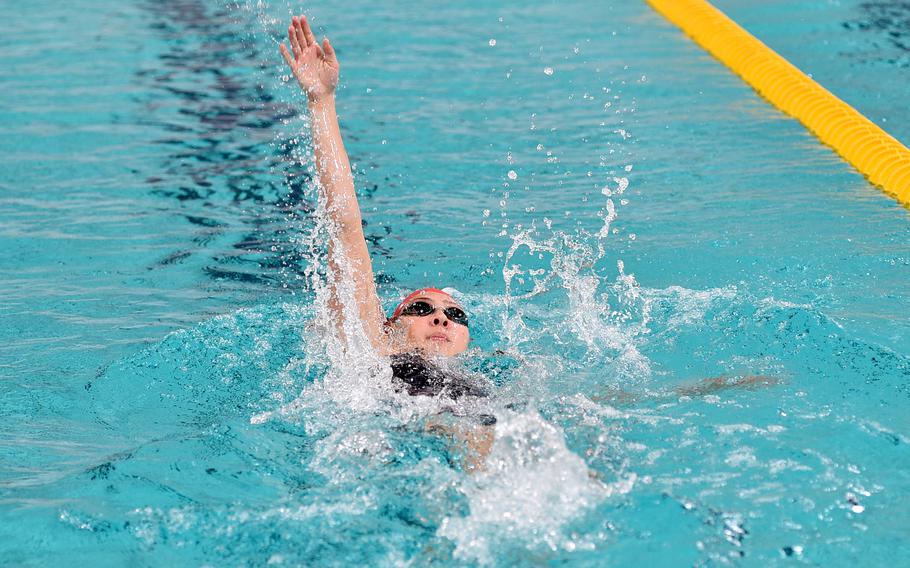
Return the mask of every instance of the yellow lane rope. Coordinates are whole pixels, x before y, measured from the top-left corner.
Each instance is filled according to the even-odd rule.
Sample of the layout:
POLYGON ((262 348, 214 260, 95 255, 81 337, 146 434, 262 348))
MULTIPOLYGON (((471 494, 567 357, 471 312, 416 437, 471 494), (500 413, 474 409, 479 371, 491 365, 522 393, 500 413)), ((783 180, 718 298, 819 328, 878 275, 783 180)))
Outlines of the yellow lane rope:
POLYGON ((680 28, 702 47, 740 76, 754 89, 782 111, 796 118, 823 142, 831 147, 884 192, 894 197, 906 207, 910 207, 910 150, 860 113, 825 89, 705 0, 646 0, 654 9, 680 28))

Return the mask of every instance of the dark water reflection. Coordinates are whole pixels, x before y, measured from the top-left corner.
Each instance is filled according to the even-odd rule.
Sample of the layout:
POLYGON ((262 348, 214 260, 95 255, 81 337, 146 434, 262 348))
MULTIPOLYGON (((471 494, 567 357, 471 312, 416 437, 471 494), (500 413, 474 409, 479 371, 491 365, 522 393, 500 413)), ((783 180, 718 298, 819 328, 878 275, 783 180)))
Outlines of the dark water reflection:
POLYGON ((858 5, 860 16, 856 19, 842 24, 845 29, 853 31, 866 32, 874 36, 873 43, 878 61, 900 67, 910 66, 910 59, 907 55, 910 50, 910 2, 865 2, 858 5))
POLYGON ((160 261, 159 266, 183 262, 196 253, 206 251, 212 241, 231 231, 228 246, 221 245, 203 271, 212 278, 272 288, 298 285, 305 261, 292 243, 293 228, 308 224, 314 205, 305 198, 305 186, 310 180, 307 173, 293 164, 291 141, 275 139, 280 124, 297 116, 298 108, 276 100, 256 74, 272 54, 264 54, 250 38, 255 22, 239 20, 244 14, 225 7, 191 0, 146 1, 150 25, 161 39, 166 51, 135 74, 141 88, 145 125, 169 134, 151 141, 169 148, 166 161, 145 177, 154 195, 181 203, 187 222, 200 227, 190 249, 171 252, 160 261))

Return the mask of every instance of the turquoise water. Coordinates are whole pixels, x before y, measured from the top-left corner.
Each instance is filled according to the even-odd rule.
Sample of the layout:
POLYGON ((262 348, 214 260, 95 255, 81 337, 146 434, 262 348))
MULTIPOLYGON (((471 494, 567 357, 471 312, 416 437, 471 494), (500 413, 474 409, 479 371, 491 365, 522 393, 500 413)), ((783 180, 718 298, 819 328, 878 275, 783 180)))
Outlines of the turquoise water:
MULTIPOLYGON (((462 364, 494 379, 497 440, 484 472, 467 474, 458 447, 425 430, 436 403, 395 396, 350 361, 330 365, 313 324, 320 258, 313 186, 297 160, 307 152, 299 97, 285 82, 275 44, 290 11, 285 3, 164 1, 108 4, 79 0, 62 7, 46 1, 20 6, 2 22, 0 58, 0 280, 0 557, 4 564, 193 565, 479 564, 662 565, 880 565, 906 559, 910 370, 910 216, 887 197, 639 2, 480 3, 420 8, 401 2, 313 5, 308 13, 337 46, 343 69, 339 106, 385 306, 391 308, 402 291, 428 284, 455 286, 473 317, 474 348, 462 364), (770 376, 776 384, 688 395, 687 387, 709 377, 770 376)), ((905 98, 907 7, 857 2, 728 2, 717 5, 905 143, 910 140, 905 98)))

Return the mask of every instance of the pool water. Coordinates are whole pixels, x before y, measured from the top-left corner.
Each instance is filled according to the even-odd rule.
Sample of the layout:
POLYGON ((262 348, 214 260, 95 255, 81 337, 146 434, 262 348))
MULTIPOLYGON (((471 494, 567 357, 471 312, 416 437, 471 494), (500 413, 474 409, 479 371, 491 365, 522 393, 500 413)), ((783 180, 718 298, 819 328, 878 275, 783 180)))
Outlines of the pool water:
MULTIPOLYGON (((910 215, 640 2, 464 3, 423 8, 399 1, 312 5, 307 12, 337 48, 343 71, 338 105, 384 305, 389 310, 407 290, 430 284, 452 286, 472 316, 472 348, 459 364, 494 381, 495 394, 481 406, 440 414, 445 402, 396 395, 383 373, 365 372, 369 361, 336 359, 318 328, 324 236, 311 175, 302 98, 288 82, 276 49, 292 7, 283 2, 164 0, 110 4, 77 0, 63 7, 45 0, 17 7, 2 23, 0 61, 0 280, 0 558, 3 564, 182 565, 629 565, 647 559, 648 565, 898 565, 908 554, 910 472, 910 215), (440 416, 466 428, 478 411, 496 415, 496 442, 482 472, 468 473, 464 447, 425 427, 440 416)), ((717 1, 717 6, 906 144, 910 141, 904 86, 909 10, 901 3, 717 1)))

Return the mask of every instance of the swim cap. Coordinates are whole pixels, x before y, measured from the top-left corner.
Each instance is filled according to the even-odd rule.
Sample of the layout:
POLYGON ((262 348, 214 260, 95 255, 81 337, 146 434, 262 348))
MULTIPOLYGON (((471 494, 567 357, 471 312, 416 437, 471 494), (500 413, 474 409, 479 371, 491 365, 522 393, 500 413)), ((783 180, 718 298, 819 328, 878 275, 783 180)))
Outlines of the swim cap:
POLYGON ((454 301, 454 299, 450 293, 440 289, 430 287, 426 288, 423 288, 416 290, 403 299, 394 310, 392 315, 389 319, 390 321, 398 318, 401 312, 413 298, 427 292, 432 292, 445 295, 454 301))

